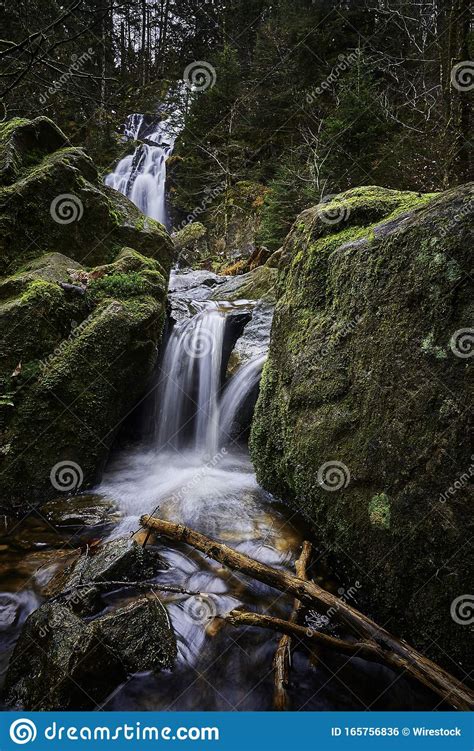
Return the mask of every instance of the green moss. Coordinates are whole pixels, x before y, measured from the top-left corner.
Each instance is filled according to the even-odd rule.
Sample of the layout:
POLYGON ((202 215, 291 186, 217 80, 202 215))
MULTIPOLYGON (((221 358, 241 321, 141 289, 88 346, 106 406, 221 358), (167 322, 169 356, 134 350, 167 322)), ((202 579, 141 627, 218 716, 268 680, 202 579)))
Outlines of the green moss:
POLYGON ((438 359, 447 359, 448 356, 446 351, 442 348, 438 346, 434 345, 434 333, 430 332, 421 343, 421 350, 426 354, 431 355, 438 359))
POLYGON ((69 147, 62 133, 43 117, 31 122, 13 122, 0 130, 0 247, 0 392, 5 398, 0 405, 0 496, 2 508, 20 507, 26 497, 29 503, 42 502, 54 491, 49 478, 52 467, 63 459, 80 464, 86 486, 97 481, 119 425, 143 394, 154 367, 164 321, 167 280, 173 252, 171 241, 161 225, 145 217, 127 198, 99 183, 94 165, 82 150, 69 147), (51 211, 52 200, 63 194, 74 196, 81 208, 81 216, 66 224, 56 220, 51 211), (61 288, 58 282, 88 282, 84 295, 61 288))
POLYGON ((59 303, 63 297, 63 293, 60 287, 56 284, 41 280, 37 280, 29 284, 26 291, 22 295, 20 299, 20 303, 27 305, 45 304, 48 306, 59 303))
POLYGON ((384 493, 380 493, 380 494, 373 496, 370 501, 368 507, 369 518, 372 525, 385 529, 390 529, 390 504, 388 496, 384 493))
POLYGON ((379 199, 386 191, 370 189, 369 203, 363 207, 364 189, 341 196, 358 203, 350 213, 349 224, 324 225, 317 206, 301 214, 284 244, 279 265, 276 306, 269 357, 265 367, 249 443, 259 482, 308 518, 325 548, 336 556, 349 581, 363 571, 366 600, 377 620, 392 618, 394 629, 414 643, 444 642, 432 655, 443 661, 443 651, 465 657, 465 647, 449 616, 449 593, 468 588, 468 565, 461 551, 471 533, 468 489, 458 490, 455 504, 445 504, 445 515, 436 510, 436 501, 449 484, 445 478, 460 476, 471 463, 465 404, 469 403, 468 368, 447 349, 453 332, 467 325, 474 313, 468 275, 457 270, 467 271, 471 264, 472 230, 467 207, 472 206, 473 185, 467 185, 434 197, 388 191, 384 217, 379 199), (352 478, 348 486, 330 494, 317 484, 318 468, 331 458, 348 466, 352 478), (399 600, 407 604, 402 613, 393 607, 399 600), (434 582, 431 574, 436 568, 440 573, 434 582), (444 615, 439 617, 441 601, 444 615))
POLYGON ((91 282, 88 288, 88 295, 92 300, 97 301, 106 297, 112 297, 123 299, 135 296, 150 293, 150 285, 140 272, 129 272, 131 273, 112 274, 91 282))

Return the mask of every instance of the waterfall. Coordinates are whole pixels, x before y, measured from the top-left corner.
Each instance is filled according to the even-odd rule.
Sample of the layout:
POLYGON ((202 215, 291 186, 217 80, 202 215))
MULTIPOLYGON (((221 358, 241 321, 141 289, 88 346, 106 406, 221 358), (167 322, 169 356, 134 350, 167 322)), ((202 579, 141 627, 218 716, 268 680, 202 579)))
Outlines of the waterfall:
POLYGON ((172 332, 166 347, 161 370, 158 400, 157 428, 158 432, 157 441, 160 448, 178 448, 192 445, 197 450, 211 455, 215 453, 218 447, 219 426, 218 421, 218 405, 220 386, 225 324, 225 315, 214 302, 208 302, 194 317, 179 322, 172 332))
POLYGON ((144 115, 136 113, 128 116, 124 129, 124 139, 136 141, 140 138, 145 140, 136 147, 134 153, 126 156, 119 162, 114 171, 106 176, 105 184, 117 190, 125 195, 146 215, 159 221, 163 224, 167 225, 166 208, 166 161, 173 149, 176 133, 176 122, 172 119, 161 120, 157 122, 147 123, 144 115))
POLYGON ((228 383, 222 396, 222 377, 224 338, 228 308, 220 306, 217 302, 206 301, 195 316, 180 321, 174 326, 167 343, 160 372, 155 425, 156 442, 160 450, 191 448, 204 455, 213 456, 223 444, 228 442, 236 416, 258 383, 265 358, 264 356, 257 357, 241 367, 228 383))
POLYGON ((226 388, 220 406, 219 429, 220 434, 219 439, 221 443, 225 443, 233 434, 233 428, 237 415, 259 382, 266 356, 261 356, 252 360, 243 366, 233 375, 226 388))

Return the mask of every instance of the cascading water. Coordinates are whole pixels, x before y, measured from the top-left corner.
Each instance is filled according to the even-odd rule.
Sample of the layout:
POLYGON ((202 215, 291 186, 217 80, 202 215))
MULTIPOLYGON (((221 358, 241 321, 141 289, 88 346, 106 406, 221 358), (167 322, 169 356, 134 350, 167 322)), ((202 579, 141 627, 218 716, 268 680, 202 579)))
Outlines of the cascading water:
POLYGON ((146 123, 144 115, 135 113, 128 117, 124 129, 124 139, 136 141, 141 138, 145 141, 137 146, 133 154, 125 156, 118 164, 115 171, 106 176, 105 183, 128 197, 146 215, 167 225, 166 206, 166 161, 173 149, 176 133, 176 124, 174 120, 166 119, 151 124, 146 123))
POLYGON ((227 386, 220 405, 219 422, 219 439, 221 443, 225 443, 234 433, 234 425, 240 409, 245 405, 249 397, 255 389, 260 379, 262 370, 266 357, 265 355, 254 359, 242 366, 232 378, 227 386))
POLYGON ((162 371, 162 383, 158 398, 159 411, 157 418, 158 447, 164 450, 167 446, 180 447, 194 445, 195 450, 212 456, 218 450, 219 422, 219 409, 218 402, 220 387, 221 368, 225 326, 226 322, 225 315, 217 303, 208 302, 198 314, 177 324, 169 339, 165 353, 162 371))

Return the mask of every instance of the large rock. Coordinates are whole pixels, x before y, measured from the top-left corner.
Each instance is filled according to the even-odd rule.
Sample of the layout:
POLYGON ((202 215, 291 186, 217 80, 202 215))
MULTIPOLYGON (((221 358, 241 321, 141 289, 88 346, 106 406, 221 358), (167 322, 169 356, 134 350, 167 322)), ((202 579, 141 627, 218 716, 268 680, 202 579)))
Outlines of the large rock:
POLYGON ((44 604, 28 618, 13 653, 6 679, 5 696, 7 703, 13 707, 31 711, 78 710, 95 709, 129 674, 141 671, 159 672, 172 667, 176 657, 176 642, 164 607, 152 596, 148 598, 143 597, 87 623, 75 614, 70 606, 55 602, 44 604))
POLYGON ((473 185, 467 185, 433 197, 373 188, 355 189, 300 215, 285 243, 281 257, 277 302, 268 362, 265 367, 251 437, 251 450, 259 481, 303 513, 314 525, 319 543, 336 558, 349 583, 359 580, 366 607, 383 625, 400 634, 453 670, 456 660, 466 667, 468 650, 467 627, 457 614, 458 598, 470 591, 468 543, 472 530, 472 494, 468 486, 473 467, 468 435, 469 411, 468 371, 472 352, 472 327, 473 316, 472 275, 472 229, 473 185))
POLYGON ((83 150, 70 147, 62 133, 46 117, 30 121, 14 120, 0 126, 0 274, 0 373, 0 503, 3 509, 22 508, 25 500, 35 504, 57 495, 58 491, 78 491, 98 481, 112 442, 121 422, 144 393, 155 364, 165 316, 166 288, 174 248, 162 225, 146 217, 124 196, 100 184, 95 167, 83 150))

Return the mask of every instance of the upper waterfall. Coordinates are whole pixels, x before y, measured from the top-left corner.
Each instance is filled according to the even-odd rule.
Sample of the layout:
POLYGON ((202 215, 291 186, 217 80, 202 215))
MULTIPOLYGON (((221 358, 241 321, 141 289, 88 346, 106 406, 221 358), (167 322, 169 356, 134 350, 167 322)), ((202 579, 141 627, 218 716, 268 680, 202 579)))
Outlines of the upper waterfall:
POLYGON ((166 226, 168 224, 166 208, 166 161, 172 151, 179 128, 175 115, 162 120, 161 113, 150 119, 142 114, 134 113, 128 116, 124 128, 124 140, 139 141, 133 153, 126 156, 118 163, 114 171, 108 174, 105 179, 105 184, 124 194, 146 215, 157 220, 166 226))

